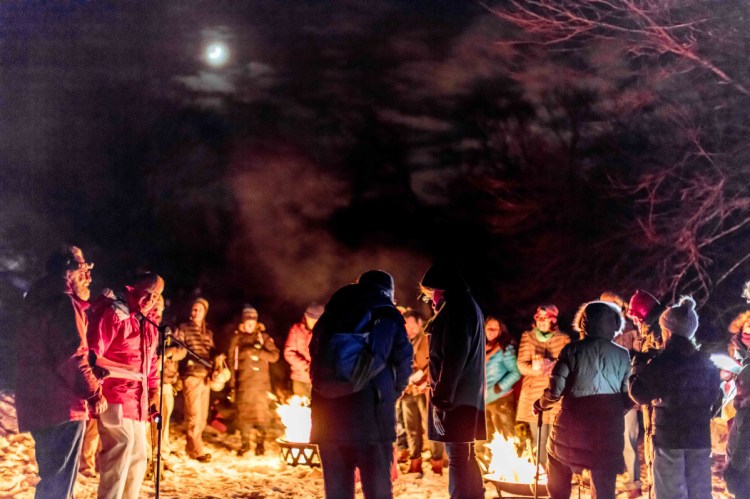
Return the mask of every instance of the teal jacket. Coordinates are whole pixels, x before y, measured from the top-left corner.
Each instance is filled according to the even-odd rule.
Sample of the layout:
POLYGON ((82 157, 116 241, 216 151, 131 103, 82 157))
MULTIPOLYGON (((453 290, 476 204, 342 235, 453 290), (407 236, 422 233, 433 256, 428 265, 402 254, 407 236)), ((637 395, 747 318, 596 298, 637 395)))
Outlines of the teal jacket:
POLYGON ((491 403, 508 394, 512 389, 516 382, 520 380, 521 374, 517 366, 517 358, 515 349, 512 345, 508 345, 504 350, 501 349, 494 353, 486 362, 486 403, 491 403))

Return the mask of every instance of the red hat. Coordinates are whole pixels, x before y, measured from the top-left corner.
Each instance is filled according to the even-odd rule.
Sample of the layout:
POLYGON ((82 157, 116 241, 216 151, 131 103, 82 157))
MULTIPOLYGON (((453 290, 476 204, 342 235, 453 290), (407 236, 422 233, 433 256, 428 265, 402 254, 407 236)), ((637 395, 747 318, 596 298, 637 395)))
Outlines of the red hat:
POLYGON ((538 307, 536 311, 534 316, 535 320, 539 317, 540 318, 548 318, 555 322, 556 322, 559 314, 559 310, 555 305, 551 304, 546 304, 538 307))
POLYGON ((647 292, 642 290, 637 290, 635 294, 631 298, 628 306, 628 310, 627 314, 629 318, 638 320, 642 322, 654 308, 654 307, 659 305, 659 301, 654 296, 647 292))

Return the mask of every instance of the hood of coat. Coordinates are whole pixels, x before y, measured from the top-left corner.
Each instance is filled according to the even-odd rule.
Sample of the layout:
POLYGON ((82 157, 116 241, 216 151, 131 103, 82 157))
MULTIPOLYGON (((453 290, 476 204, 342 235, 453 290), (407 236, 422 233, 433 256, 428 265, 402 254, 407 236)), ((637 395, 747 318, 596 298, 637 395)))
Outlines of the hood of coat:
POLYGON ((456 293, 459 292, 468 291, 468 285, 461 275, 456 265, 445 262, 435 262, 427 271, 420 282, 423 287, 448 291, 456 293))
POLYGON ((613 303, 602 301, 592 301, 582 305, 577 312, 573 324, 573 328, 581 334, 581 337, 594 337, 612 340, 623 331, 624 323, 624 319, 621 311, 619 307, 613 303))

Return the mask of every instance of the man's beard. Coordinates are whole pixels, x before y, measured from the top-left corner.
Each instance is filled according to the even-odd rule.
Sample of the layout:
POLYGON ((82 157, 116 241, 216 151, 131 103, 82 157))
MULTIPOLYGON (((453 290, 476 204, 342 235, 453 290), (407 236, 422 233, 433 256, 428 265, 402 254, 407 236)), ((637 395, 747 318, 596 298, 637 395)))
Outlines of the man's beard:
POLYGON ((91 292, 89 288, 88 284, 82 283, 74 283, 73 286, 75 295, 80 299, 84 301, 88 301, 90 297, 91 292))

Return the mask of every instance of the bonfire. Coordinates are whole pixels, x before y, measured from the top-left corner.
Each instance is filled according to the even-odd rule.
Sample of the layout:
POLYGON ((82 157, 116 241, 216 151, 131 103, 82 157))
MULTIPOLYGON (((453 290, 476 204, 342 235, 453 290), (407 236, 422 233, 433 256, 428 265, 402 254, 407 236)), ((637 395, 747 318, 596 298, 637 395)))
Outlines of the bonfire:
MULTIPOLYGON (((530 447, 526 446, 520 457, 517 450, 519 442, 518 438, 506 439, 496 431, 491 441, 485 445, 491 450, 491 460, 488 469, 487 478, 494 481, 521 483, 535 483, 536 467, 530 447)), ((546 476, 542 467, 540 467, 539 483, 546 483, 546 476)))

